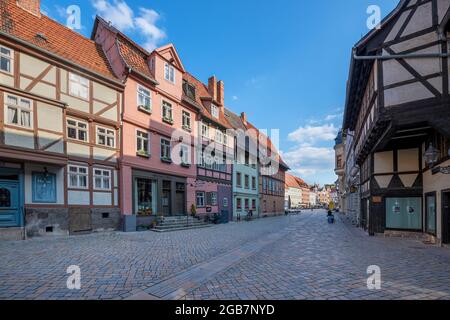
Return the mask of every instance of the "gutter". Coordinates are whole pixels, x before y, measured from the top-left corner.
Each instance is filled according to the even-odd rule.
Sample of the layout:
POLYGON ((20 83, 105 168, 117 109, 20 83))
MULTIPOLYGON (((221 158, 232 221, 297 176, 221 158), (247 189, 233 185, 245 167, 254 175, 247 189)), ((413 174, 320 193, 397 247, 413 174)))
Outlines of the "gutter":
POLYGON ((124 84, 121 82, 112 78, 106 77, 106 76, 92 70, 79 65, 69 60, 51 52, 21 39, 14 36, 8 33, 0 31, 0 35, 4 36, 23 45, 44 53, 50 56, 56 60, 59 60, 76 68, 81 69, 85 72, 92 74, 106 81, 113 83, 122 88, 124 87, 124 84))
MULTIPOLYGON (((358 61, 365 60, 384 60, 403 59, 407 59, 434 58, 443 58, 450 57, 450 53, 424 53, 422 54, 402 54, 386 55, 364 56, 359 56, 355 54, 353 55, 353 59, 358 61)), ((353 68, 353 63, 352 66, 353 68)))

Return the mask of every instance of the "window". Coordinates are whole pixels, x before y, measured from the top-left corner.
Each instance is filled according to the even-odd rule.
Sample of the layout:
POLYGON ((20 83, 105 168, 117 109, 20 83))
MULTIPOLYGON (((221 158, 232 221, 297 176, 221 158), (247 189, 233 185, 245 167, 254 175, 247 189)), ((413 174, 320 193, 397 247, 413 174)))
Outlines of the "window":
POLYGON ((86 167, 81 166, 69 165, 68 172, 68 178, 69 188, 74 188, 87 189, 88 185, 88 168, 86 167))
POLYGON ((188 146, 186 145, 181 145, 180 152, 181 164, 184 165, 190 165, 191 163, 190 154, 190 150, 188 146))
POLYGON ((136 136, 137 134, 137 141, 136 139, 137 145, 137 153, 140 155, 144 156, 148 156, 149 154, 149 134, 146 132, 141 131, 137 131, 136 136))
POLYGON ((256 199, 252 199, 252 209, 255 210, 256 210, 256 199))
POLYGON ((135 194, 135 206, 136 214, 140 216, 148 216, 153 215, 157 213, 157 203, 156 199, 157 191, 157 182, 149 179, 145 179, 137 178, 135 181, 135 187, 137 192, 135 194))
POLYGON ((99 190, 110 190, 111 188, 111 172, 110 170, 98 169, 94 169, 94 189, 99 190))
POLYGON ((237 172, 236 175, 236 183, 237 187, 242 187, 242 174, 239 172, 237 172))
POLYGON ((219 111, 218 107, 212 104, 211 107, 211 113, 213 117, 218 118, 219 118, 219 111))
POLYGON ((206 124, 202 123, 201 126, 202 137, 207 138, 208 140, 209 136, 209 126, 206 124))
POLYGON ((256 190, 256 177, 252 177, 252 189, 255 190, 256 190))
POLYGON ((386 198, 386 226, 388 229, 411 230, 422 230, 422 203, 421 198, 386 198))
POLYGON ((32 199, 33 203, 57 203, 56 194, 56 175, 51 173, 45 172, 32 172, 32 199))
POLYGON ((138 86, 138 95, 137 99, 138 103, 138 108, 145 111, 151 112, 152 103, 151 94, 150 90, 147 89, 139 85, 138 86))
POLYGON ((78 75, 71 73, 69 75, 69 89, 70 95, 81 98, 87 100, 89 97, 89 80, 78 75))
POLYGON ((205 207, 205 192, 197 192, 196 195, 196 205, 198 208, 202 208, 205 207))
POLYGON ((186 111, 182 111, 182 129, 190 131, 191 129, 191 115, 190 113, 186 111))
POLYGON ((196 87, 192 84, 188 82, 185 80, 183 80, 183 93, 189 98, 193 100, 197 99, 196 98, 196 87))
POLYGON ((437 230, 436 223, 436 195, 434 194, 430 194, 426 196, 426 232, 433 235, 436 235, 437 230))
POLYGON ((164 74, 165 80, 169 81, 174 84, 175 82, 175 68, 167 63, 165 63, 165 72, 164 74))
POLYGON ((244 200, 245 210, 249 210, 250 206, 249 208, 249 199, 246 199, 244 200))
POLYGON ((7 113, 6 115, 7 123, 10 124, 27 128, 31 128, 33 126, 32 121, 32 101, 28 99, 22 98, 8 94, 6 98, 6 105, 5 110, 7 113))
POLYGON ((211 200, 211 204, 212 206, 216 206, 218 204, 217 201, 217 193, 215 192, 211 192, 210 194, 211 200))
POLYGON ((242 209, 242 202, 241 198, 237 198, 236 201, 236 206, 238 211, 241 211, 242 209))
POLYGON ((171 143, 170 141, 165 139, 161 139, 161 159, 165 161, 171 161, 171 143))
POLYGON ((97 127, 97 144, 100 145, 107 146, 113 148, 115 148, 115 130, 103 128, 101 127, 97 127))
POLYGON ((224 132, 223 139, 223 143, 224 145, 228 145, 228 135, 225 133, 224 132))
POLYGON ((86 142, 88 141, 88 125, 87 123, 72 119, 67 119, 67 135, 69 139, 72 139, 81 141, 86 142))
POLYGON ((249 183, 249 175, 245 175, 244 180, 245 189, 249 189, 250 188, 249 183))
POLYGON ((223 133, 218 129, 216 129, 216 139, 215 137, 216 142, 221 143, 223 143, 223 133))
POLYGON ((13 51, 10 49, 3 46, 0 46, 0 71, 3 71, 8 73, 13 74, 13 51))
POLYGON ((162 113, 163 121, 173 124, 172 106, 171 104, 165 101, 163 101, 162 104, 162 113))

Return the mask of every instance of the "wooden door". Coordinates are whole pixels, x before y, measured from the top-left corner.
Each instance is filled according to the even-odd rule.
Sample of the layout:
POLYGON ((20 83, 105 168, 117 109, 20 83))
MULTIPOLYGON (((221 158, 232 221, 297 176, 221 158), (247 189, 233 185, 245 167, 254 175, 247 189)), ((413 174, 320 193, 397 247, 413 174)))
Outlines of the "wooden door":
POLYGON ((75 234, 79 233, 92 232, 92 221, 91 210, 88 208, 69 208, 69 230, 70 234, 75 234))

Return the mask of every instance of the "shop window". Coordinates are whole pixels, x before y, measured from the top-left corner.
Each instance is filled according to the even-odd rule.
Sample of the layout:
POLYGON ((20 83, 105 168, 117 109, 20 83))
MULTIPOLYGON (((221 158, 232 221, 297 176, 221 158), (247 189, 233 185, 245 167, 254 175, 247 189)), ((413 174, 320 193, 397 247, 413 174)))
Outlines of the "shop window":
POLYGON ((157 183, 149 179, 145 179, 137 178, 135 181, 135 208, 137 215, 142 216, 147 216, 152 215, 156 213, 156 201, 153 200, 156 195, 157 183))
POLYGON ((32 172, 32 199, 33 203, 56 203, 56 175, 46 172, 32 172))
POLYGON ((242 202, 241 198, 237 198, 236 201, 236 207, 238 211, 241 211, 242 209, 242 202))
POLYGON ((422 230, 422 203, 421 198, 386 198, 386 228, 390 229, 409 230, 422 230))

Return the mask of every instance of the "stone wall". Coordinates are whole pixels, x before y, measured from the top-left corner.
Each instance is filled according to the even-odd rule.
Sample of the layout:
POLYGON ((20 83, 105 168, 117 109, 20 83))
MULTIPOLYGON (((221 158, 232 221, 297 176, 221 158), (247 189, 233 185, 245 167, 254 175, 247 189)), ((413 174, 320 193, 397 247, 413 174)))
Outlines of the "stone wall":
MULTIPOLYGON (((27 208, 25 211, 25 228, 27 237, 65 235, 69 235, 69 208, 27 208)), ((97 232, 118 230, 121 223, 121 214, 119 208, 91 208, 92 232, 97 232)))

